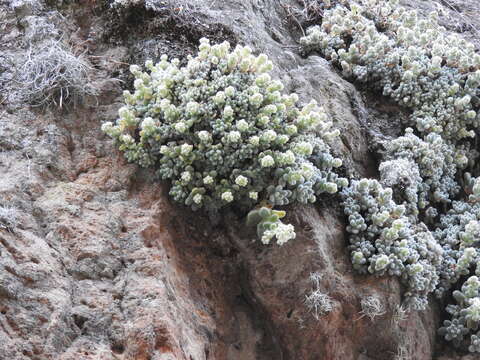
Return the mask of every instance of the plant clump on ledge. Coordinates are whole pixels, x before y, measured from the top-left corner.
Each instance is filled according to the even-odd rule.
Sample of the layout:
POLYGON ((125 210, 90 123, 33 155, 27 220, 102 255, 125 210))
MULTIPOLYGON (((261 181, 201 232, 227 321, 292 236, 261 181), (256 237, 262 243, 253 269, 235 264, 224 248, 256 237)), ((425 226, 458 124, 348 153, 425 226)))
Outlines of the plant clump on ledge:
POLYGON ((113 139, 128 160, 144 167, 154 168, 159 179, 171 181, 170 195, 174 200, 195 210, 203 209, 213 213, 232 204, 254 212, 249 218, 249 223, 257 226, 258 233, 263 243, 268 243, 275 237, 280 245, 295 237, 294 228, 279 221, 284 214, 269 208, 294 203, 313 203, 321 193, 336 193, 338 188, 347 185, 347 180, 337 176, 334 170, 342 165, 341 160, 331 155, 329 142, 339 134, 323 110, 313 101, 302 107, 297 105, 297 94, 283 94, 283 83, 271 78, 272 63, 265 54, 254 56, 250 47, 238 46, 232 51, 228 42, 211 46, 208 39, 201 39, 197 57, 189 57, 186 66, 180 66, 180 61, 163 55, 159 63, 146 62, 147 72, 134 64, 130 69, 135 78, 134 92, 124 91, 125 104, 119 111, 119 118, 116 123, 105 123, 102 128, 113 139))

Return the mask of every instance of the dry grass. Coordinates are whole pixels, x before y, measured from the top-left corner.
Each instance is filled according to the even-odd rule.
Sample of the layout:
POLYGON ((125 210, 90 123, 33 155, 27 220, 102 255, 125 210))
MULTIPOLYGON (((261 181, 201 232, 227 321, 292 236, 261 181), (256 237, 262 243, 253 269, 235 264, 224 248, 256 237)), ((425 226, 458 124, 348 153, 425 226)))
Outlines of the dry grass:
POLYGON ((328 294, 324 293, 320 290, 320 285, 321 275, 317 273, 312 273, 310 276, 310 280, 312 281, 314 289, 309 295, 306 295, 305 304, 308 310, 314 317, 317 321, 322 316, 332 311, 334 306, 334 302, 333 301, 328 294))
MULTIPOLYGON (((480 31, 475 24, 473 24, 469 17, 460 12, 457 8, 454 3, 448 0, 441 0, 440 3, 441 3, 452 11, 455 12, 456 16, 457 16, 464 21, 468 28, 472 33, 478 37, 480 37, 480 31)), ((473 13, 466 13, 470 16, 477 16, 477 14, 473 13)))
POLYGON ((97 89, 91 85, 90 77, 92 73, 93 69, 88 61, 81 55, 74 54, 72 50, 61 42, 52 40, 40 46, 31 46, 26 55, 26 60, 24 65, 17 74, 16 80, 20 87, 17 94, 21 100, 36 106, 45 106, 54 105, 61 108, 64 104, 71 103, 75 104, 80 101, 86 96, 93 95, 97 95, 97 89))
POLYGON ((7 206, 0 206, 0 229, 5 229, 11 231, 12 231, 18 226, 19 222, 19 217, 20 213, 16 208, 7 206))
POLYGON ((411 360, 411 357, 408 350, 405 346, 399 345, 397 351, 397 352, 394 356, 394 360, 411 360))
POLYGON ((365 316, 367 316, 372 322, 375 317, 380 316, 386 313, 385 307, 384 305, 378 297, 374 296, 367 296, 361 300, 361 304, 362 310, 361 312, 362 316, 358 319, 360 319, 365 316))
POLYGON ((116 9, 127 8, 133 6, 143 5, 146 9, 155 11, 160 13, 165 12, 172 16, 189 17, 194 10, 198 7, 199 2, 194 0, 114 0, 111 5, 112 8, 118 8, 116 9))
POLYGON ((398 326, 399 324, 407 319, 409 315, 409 309, 405 307, 402 305, 397 305, 393 312, 391 322, 392 322, 392 326, 398 326))
POLYGON ((283 7, 286 13, 287 19, 299 27, 299 28, 305 37, 305 31, 303 26, 307 25, 306 26, 314 24, 319 24, 323 16, 323 12, 325 8, 329 8, 332 3, 330 0, 296 0, 299 6, 295 6, 288 4, 282 3, 282 7, 283 7))

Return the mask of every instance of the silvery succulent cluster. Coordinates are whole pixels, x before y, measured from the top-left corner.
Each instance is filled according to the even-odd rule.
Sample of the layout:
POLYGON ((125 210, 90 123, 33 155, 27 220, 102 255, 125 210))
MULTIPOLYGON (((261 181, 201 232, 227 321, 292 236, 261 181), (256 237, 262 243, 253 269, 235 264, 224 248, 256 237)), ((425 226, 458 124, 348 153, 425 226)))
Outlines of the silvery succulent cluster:
POLYGON ((350 186, 342 191, 344 210, 349 222, 346 230, 350 233, 349 240, 353 267, 361 273, 370 273, 380 275, 387 274, 400 277, 407 287, 406 295, 408 305, 416 309, 422 309, 426 307, 428 294, 435 290, 438 283, 438 273, 436 269, 443 252, 442 248, 423 224, 412 223, 405 213, 406 209, 405 204, 397 205, 392 197, 393 193, 391 188, 385 188, 375 179, 363 179, 361 180, 352 180, 350 186))
POLYGON ((406 202, 408 214, 416 217, 420 214, 430 217, 436 217, 435 205, 450 203, 452 198, 458 194, 460 187, 455 178, 459 165, 455 157, 456 153, 454 145, 446 142, 439 134, 431 133, 421 137, 415 135, 413 128, 406 128, 405 135, 383 143, 385 150, 383 154, 383 160, 379 167, 381 177, 383 185, 393 188, 398 199, 406 202))
POLYGON ((453 291, 453 297, 457 304, 447 306, 447 312, 452 315, 452 320, 445 320, 443 327, 440 328, 439 333, 444 336, 446 340, 454 342, 457 346, 461 345, 464 341, 465 336, 470 335, 469 347, 468 348, 470 352, 480 352, 480 331, 479 327, 480 323, 480 280, 476 274, 469 277, 463 284, 460 290, 453 291))
POLYGON ((472 100, 478 92, 480 81, 480 54, 476 54, 474 45, 455 34, 447 35, 446 30, 438 25, 436 13, 432 13, 428 19, 420 18, 415 10, 409 11, 397 5, 398 0, 361 0, 357 2, 351 2, 349 8, 339 5, 325 12, 322 25, 309 28, 307 36, 301 39, 302 45, 308 49, 322 51, 326 57, 339 64, 345 75, 372 84, 399 103, 412 109, 411 122, 421 133, 438 133, 446 140, 458 140, 475 136, 473 128, 478 127, 480 119, 473 107, 472 100))
POLYGON ((406 300, 415 308, 425 308, 428 293, 434 293, 441 298, 452 291, 456 303, 446 308, 452 319, 446 320, 440 332, 448 340, 473 352, 480 352, 480 294, 478 289, 480 238, 480 180, 476 163, 478 156, 475 143, 480 123, 480 57, 473 45, 455 34, 450 34, 438 24, 436 12, 424 18, 416 12, 399 6, 397 0, 359 0, 325 10, 322 24, 310 28, 301 42, 307 51, 319 51, 340 68, 345 77, 371 85, 411 113, 404 136, 385 142, 379 169, 380 179, 354 181, 342 193, 345 212, 348 217, 353 266, 360 271, 381 274, 386 273, 402 277, 407 285, 406 300))
MULTIPOLYGON (((339 187, 347 184, 346 179, 338 177, 332 170, 342 165, 341 160, 331 155, 329 141, 338 136, 339 130, 334 130, 325 112, 313 101, 302 107, 297 106, 297 94, 282 94, 283 84, 269 75, 273 63, 263 54, 255 57, 249 47, 238 46, 232 51, 228 42, 211 45, 207 39, 201 39, 197 57, 189 57, 186 65, 181 67, 179 59, 169 60, 165 54, 159 63, 146 62, 147 71, 142 71, 139 66, 132 65, 130 69, 135 78, 134 92, 124 91, 125 104, 119 111, 119 118, 116 123, 105 123, 102 130, 113 138, 127 159, 142 166, 155 168, 158 178, 171 181, 170 194, 174 200, 190 207, 194 210, 203 209, 212 212, 233 204, 250 210, 263 201, 274 207, 294 203, 314 203, 320 193, 335 193, 339 187)), ((259 234, 265 244, 275 236, 280 244, 295 236, 293 229, 278 221, 259 234)))

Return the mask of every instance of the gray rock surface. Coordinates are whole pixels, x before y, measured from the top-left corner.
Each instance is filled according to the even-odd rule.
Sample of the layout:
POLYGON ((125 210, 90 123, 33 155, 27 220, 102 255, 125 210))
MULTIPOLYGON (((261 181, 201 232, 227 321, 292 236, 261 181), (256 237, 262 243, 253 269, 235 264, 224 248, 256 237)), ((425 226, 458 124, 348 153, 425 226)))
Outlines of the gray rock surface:
MULTIPOLYGON (((363 96, 320 56, 300 57, 297 42, 300 31, 287 21, 283 6, 275 0, 198 0, 178 10, 161 7, 150 11, 141 4, 119 13, 96 1, 47 4, 34 0, 0 1, 0 207, 12 209, 12 223, 0 223, 0 360, 89 359, 191 360, 256 359, 356 359, 433 359, 443 348, 435 334, 439 323, 439 309, 433 300, 428 311, 402 315, 398 310, 401 300, 401 289, 397 279, 359 276, 353 273, 346 247, 343 218, 336 199, 324 199, 315 206, 290 208, 287 215, 297 230, 297 239, 281 247, 265 247, 254 241, 255 235, 236 214, 229 213, 214 227, 203 214, 190 212, 170 202, 166 184, 155 183, 150 172, 128 164, 99 129, 103 122, 114 120, 121 103, 122 86, 128 87, 127 64, 159 56, 161 51, 177 57, 193 52, 200 37, 205 36, 247 44, 259 52, 267 52, 277 67, 276 75, 305 102, 313 97, 324 106, 342 133, 335 150, 344 158, 348 175, 375 176, 375 161, 369 152, 369 140, 380 126, 379 109, 367 107, 363 96), (95 68, 95 84, 100 96, 85 98, 83 103, 42 110, 17 101, 15 76, 30 46, 60 35, 77 53, 84 53, 95 68), (304 301, 315 289, 329 295, 332 301, 332 311, 316 319, 304 301), (377 298, 385 310, 372 319, 362 313, 362 301, 371 297, 377 298), (309 280, 314 273, 318 283, 309 280)), ((444 2, 415 1, 414 5, 425 9, 440 6, 446 10, 445 21, 462 18, 467 36, 476 37, 474 26, 478 4, 472 0, 444 2)), ((294 0, 284 0, 283 4, 298 6, 294 0)), ((455 359, 441 355, 438 360, 455 359)))

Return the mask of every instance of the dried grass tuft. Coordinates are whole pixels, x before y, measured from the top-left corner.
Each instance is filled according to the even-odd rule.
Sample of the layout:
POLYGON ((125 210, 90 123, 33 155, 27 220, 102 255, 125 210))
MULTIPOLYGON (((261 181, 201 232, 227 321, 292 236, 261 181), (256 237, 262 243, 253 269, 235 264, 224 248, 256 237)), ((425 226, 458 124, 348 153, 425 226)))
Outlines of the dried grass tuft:
POLYGON ((55 105, 61 108, 64 104, 77 103, 82 100, 85 96, 93 96, 98 94, 98 90, 91 84, 90 77, 93 69, 89 62, 81 55, 74 54, 72 50, 60 41, 51 40, 40 46, 31 46, 26 55, 26 61, 16 79, 20 87, 17 94, 21 100, 36 106, 44 106, 55 105))
POLYGON ((362 315, 360 318, 367 316, 372 322, 375 317, 380 316, 386 313, 385 307, 384 305, 378 297, 374 296, 367 296, 361 300, 361 305, 362 309, 361 313, 362 315))
POLYGON ((334 307, 334 303, 328 294, 324 293, 320 290, 320 281, 322 277, 319 273, 313 273, 310 275, 310 279, 313 284, 314 289, 308 296, 307 294, 304 302, 308 310, 314 317, 317 321, 322 316, 327 314, 332 311, 334 307))
POLYGON ((0 229, 5 229, 11 231, 12 231, 18 226, 19 222, 19 217, 20 213, 16 208, 7 206, 0 206, 0 229))

